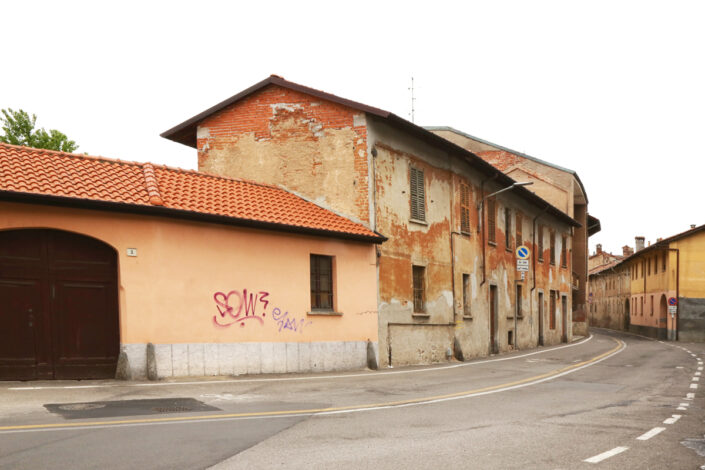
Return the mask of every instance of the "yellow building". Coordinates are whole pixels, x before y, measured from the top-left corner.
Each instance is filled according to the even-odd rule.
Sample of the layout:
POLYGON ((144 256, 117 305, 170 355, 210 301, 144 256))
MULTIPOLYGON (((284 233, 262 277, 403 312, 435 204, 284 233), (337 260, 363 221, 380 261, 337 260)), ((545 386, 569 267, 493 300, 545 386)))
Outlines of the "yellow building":
MULTIPOLYGON (((633 332, 662 339, 705 342, 705 225, 701 225, 641 249, 610 269, 629 278, 629 299, 625 306, 629 311, 628 329, 633 332)), ((619 325, 621 321, 617 317, 604 320, 605 316, 619 316, 624 315, 619 308, 606 312, 596 306, 605 304, 606 297, 615 293, 596 288, 591 294, 592 302, 600 312, 602 320, 613 325, 619 325)))

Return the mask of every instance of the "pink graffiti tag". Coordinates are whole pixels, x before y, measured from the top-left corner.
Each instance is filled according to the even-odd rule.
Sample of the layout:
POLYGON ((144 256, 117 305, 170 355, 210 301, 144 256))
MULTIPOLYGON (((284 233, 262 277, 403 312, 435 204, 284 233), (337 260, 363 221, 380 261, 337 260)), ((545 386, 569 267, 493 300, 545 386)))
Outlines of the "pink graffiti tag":
POLYGON ((248 297, 247 289, 243 289, 242 293, 239 291, 231 291, 227 294, 220 292, 216 292, 213 296, 218 312, 213 318, 214 323, 218 326, 227 327, 239 322, 241 327, 245 325, 246 320, 256 319, 261 324, 263 324, 263 318, 266 314, 266 309, 268 305, 269 301, 265 300, 270 293, 266 292, 250 293, 248 297), (258 301, 264 304, 263 312, 259 316, 256 311, 258 301), (237 297, 237 306, 230 304, 232 296, 237 297), (245 312, 242 316, 243 305, 245 308, 245 312))

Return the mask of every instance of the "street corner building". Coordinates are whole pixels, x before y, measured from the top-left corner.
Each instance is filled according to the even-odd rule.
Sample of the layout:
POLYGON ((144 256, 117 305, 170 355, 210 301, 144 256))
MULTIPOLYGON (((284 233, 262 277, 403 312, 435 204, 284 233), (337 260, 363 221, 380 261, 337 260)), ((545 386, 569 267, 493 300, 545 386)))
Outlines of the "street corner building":
POLYGON ((590 273, 591 325, 627 331, 660 339, 701 342, 705 342, 705 224, 698 227, 693 225, 690 229, 645 247, 645 237, 636 237, 634 251, 627 246, 623 248, 623 256, 604 265, 595 267, 590 273))
POLYGON ((454 141, 383 110, 285 80, 275 74, 163 133, 163 137, 196 149, 199 171, 263 182, 289 190, 388 238, 375 247, 377 283, 373 310, 378 311, 379 364, 385 366, 434 363, 480 356, 544 344, 555 344, 587 331, 584 312, 587 271, 587 237, 590 225, 599 226, 599 220, 587 216, 587 199, 576 175, 568 175, 563 189, 565 204, 524 187, 527 183, 546 184, 548 177, 528 179, 529 171, 510 175, 454 141))
POLYGON ((378 341, 376 247, 385 239, 368 227, 273 185, 143 163, 129 162, 0 144, 0 380, 103 378, 137 378, 299 372, 355 369, 374 365, 378 341))

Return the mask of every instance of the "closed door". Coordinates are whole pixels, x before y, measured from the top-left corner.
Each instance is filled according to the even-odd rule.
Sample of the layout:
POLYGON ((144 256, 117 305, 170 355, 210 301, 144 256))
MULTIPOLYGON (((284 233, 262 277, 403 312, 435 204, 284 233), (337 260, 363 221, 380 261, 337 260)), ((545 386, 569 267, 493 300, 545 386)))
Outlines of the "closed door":
POLYGON ((539 345, 544 345, 544 296, 543 292, 538 292, 538 312, 539 334, 539 345))
POLYGON ((119 349, 119 334, 117 298, 117 261, 115 251, 107 245, 95 239, 71 233, 52 230, 15 230, 0 232, 0 380, 105 378, 114 377, 119 349))
POLYGON ((490 352, 494 354, 499 352, 498 335, 498 326, 497 303, 497 287, 491 285, 490 288, 490 342, 491 348, 490 352))

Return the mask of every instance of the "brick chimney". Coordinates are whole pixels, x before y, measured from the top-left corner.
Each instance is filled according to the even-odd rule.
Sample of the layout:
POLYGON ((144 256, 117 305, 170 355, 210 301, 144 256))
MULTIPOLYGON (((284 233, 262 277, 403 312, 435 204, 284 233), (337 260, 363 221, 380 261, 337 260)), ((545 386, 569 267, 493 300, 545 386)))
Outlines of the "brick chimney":
POLYGON ((640 251, 644 249, 645 240, 645 236, 639 236, 635 237, 635 250, 636 252, 640 251))
POLYGON ((626 245, 622 247, 623 252, 623 256, 626 257, 631 256, 634 252, 634 250, 630 247, 627 245, 626 245))

